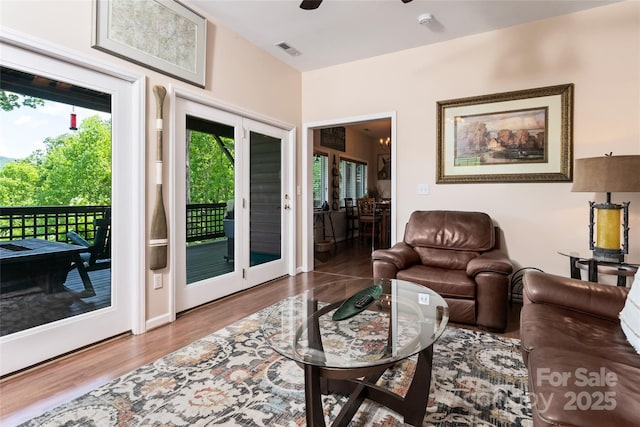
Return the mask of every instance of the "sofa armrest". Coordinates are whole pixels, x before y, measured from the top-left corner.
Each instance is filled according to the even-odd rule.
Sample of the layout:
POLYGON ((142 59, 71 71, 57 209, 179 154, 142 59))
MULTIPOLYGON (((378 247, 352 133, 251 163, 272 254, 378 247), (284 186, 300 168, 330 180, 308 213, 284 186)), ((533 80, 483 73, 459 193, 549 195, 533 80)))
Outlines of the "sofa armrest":
POLYGON ((469 277, 474 277, 480 273, 495 273, 505 275, 511 274, 513 270, 512 264, 506 255, 501 250, 492 250, 483 253, 479 256, 471 260, 467 265, 466 272, 469 277))
POLYGON ((616 320, 625 303, 628 292, 626 288, 578 280, 536 271, 527 271, 523 277, 523 298, 524 304, 548 304, 612 320, 616 320))
POLYGON ((375 250, 372 254, 372 261, 379 261, 388 262, 394 264, 398 270, 405 269, 412 265, 420 262, 419 256, 412 247, 403 242, 398 242, 393 247, 386 249, 381 249, 375 250))

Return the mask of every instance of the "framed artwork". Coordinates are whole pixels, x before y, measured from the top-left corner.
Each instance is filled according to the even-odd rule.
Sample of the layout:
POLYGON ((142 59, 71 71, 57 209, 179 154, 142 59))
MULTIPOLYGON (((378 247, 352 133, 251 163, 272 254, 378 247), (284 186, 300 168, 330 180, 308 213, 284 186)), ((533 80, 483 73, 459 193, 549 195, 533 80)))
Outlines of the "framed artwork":
POLYGON ((377 171, 377 180, 391 180, 391 155, 387 153, 388 154, 378 154, 377 171))
POLYGON ((200 87, 205 87, 206 49, 206 32, 207 22, 205 18, 175 0, 94 0, 94 22, 92 47, 200 87))
POLYGON ((320 145, 329 148, 344 152, 345 152, 345 127, 335 127, 331 128, 325 128, 320 130, 320 145))
POLYGON ((548 87, 443 101, 437 102, 437 148, 436 183, 534 182, 571 181, 573 156, 572 126, 573 122, 573 83, 548 87))

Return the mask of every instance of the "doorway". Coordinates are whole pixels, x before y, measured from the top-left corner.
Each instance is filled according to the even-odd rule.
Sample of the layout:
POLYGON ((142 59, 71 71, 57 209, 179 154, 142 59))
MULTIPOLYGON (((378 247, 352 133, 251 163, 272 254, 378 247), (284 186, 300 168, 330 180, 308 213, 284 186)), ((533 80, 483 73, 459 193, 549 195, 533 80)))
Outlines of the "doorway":
POLYGON ((172 166, 175 175, 173 190, 174 224, 172 265, 176 313, 188 309, 290 273, 295 267, 295 256, 290 255, 294 247, 291 225, 293 221, 291 148, 292 132, 265 122, 257 121, 232 111, 223 110, 210 102, 181 93, 174 96, 175 113, 172 166))
MULTIPOLYGON (((368 140, 368 152, 363 154, 357 154, 355 159, 347 153, 327 153, 331 156, 335 155, 341 159, 360 161, 366 158, 368 174, 368 188, 378 190, 378 160, 383 157, 387 170, 390 165, 390 172, 384 177, 386 181, 379 192, 379 197, 390 198, 390 242, 394 242, 396 233, 396 192, 395 187, 396 165, 396 112, 390 112, 384 113, 308 123, 303 125, 302 157, 304 161, 302 167, 302 179, 305 184, 306 191, 302 193, 302 205, 305 211, 302 217, 302 228, 307 231, 302 238, 302 271, 310 271, 314 270, 314 239, 315 235, 314 202, 314 151, 318 151, 316 138, 319 138, 320 129, 339 127, 349 128, 362 132, 372 124, 386 122, 391 124, 386 126, 390 143, 385 149, 384 153, 379 152, 379 138, 372 135, 368 140)), ((344 210, 337 209, 336 215, 344 215, 344 210)), ((341 233, 337 230, 336 234, 339 238, 341 233)), ((385 136, 382 145, 387 140, 385 136)), ((348 148, 349 141, 345 141, 348 148)), ((320 151, 325 150, 321 146, 320 151)))

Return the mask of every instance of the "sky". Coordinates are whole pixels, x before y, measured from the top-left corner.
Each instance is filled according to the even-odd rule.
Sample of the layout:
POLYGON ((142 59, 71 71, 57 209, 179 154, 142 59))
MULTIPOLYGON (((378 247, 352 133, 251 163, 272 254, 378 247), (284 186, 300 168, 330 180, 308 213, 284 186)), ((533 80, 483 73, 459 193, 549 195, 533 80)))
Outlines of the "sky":
MULTIPOLYGON (((28 107, 21 107, 8 112, 0 110, 0 157, 5 157, 17 159, 26 157, 37 149, 44 149, 43 141, 48 137, 54 137, 74 131, 69 129, 72 106, 56 102, 45 100, 45 105, 35 109, 28 107)), ((110 114, 78 107, 75 107, 78 128, 84 118, 97 114, 103 119, 110 119, 110 114)))

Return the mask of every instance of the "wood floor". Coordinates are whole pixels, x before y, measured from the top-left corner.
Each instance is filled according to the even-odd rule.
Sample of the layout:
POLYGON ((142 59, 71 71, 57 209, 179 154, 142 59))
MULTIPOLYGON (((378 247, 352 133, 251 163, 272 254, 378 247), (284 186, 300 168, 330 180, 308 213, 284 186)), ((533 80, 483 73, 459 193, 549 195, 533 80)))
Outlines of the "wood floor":
MULTIPOLYGON (((8 426, 23 422, 47 410, 81 395, 107 382, 159 358, 288 296, 297 294, 307 289, 335 281, 337 276, 372 277, 372 270, 370 258, 371 248, 364 242, 358 244, 357 240, 339 244, 328 252, 317 254, 315 271, 276 280, 202 306, 179 315, 177 322, 157 328, 141 335, 123 335, 81 350, 0 380, 0 425, 8 426)), ((508 329, 503 336, 518 337, 519 323, 519 304, 514 304, 510 309, 508 329)))

